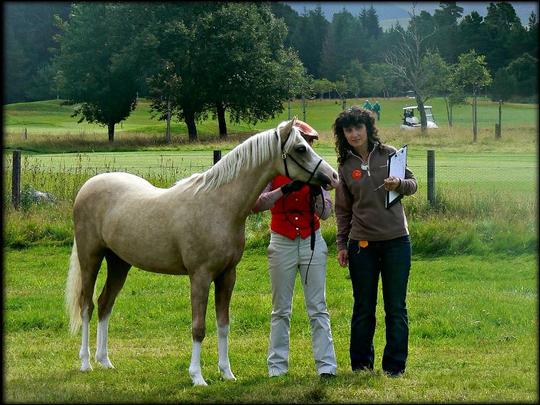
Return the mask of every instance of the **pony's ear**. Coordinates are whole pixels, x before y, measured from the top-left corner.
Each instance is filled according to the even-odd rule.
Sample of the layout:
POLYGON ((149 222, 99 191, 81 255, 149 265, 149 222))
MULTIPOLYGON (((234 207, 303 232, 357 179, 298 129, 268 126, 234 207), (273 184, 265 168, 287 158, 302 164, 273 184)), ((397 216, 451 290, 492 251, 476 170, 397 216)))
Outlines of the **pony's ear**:
POLYGON ((294 118, 287 123, 279 128, 279 134, 282 141, 283 141, 288 138, 287 137, 291 131, 295 122, 296 122, 297 117, 292 117, 294 118))

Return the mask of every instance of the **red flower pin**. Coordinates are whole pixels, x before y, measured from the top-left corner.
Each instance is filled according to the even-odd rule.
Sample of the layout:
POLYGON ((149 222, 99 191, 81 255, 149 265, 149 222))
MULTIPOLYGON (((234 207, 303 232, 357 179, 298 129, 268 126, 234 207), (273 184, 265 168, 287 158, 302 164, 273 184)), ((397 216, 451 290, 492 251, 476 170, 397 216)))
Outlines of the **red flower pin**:
POLYGON ((362 171, 358 169, 356 169, 352 171, 352 179, 357 180, 361 178, 362 176, 362 171))

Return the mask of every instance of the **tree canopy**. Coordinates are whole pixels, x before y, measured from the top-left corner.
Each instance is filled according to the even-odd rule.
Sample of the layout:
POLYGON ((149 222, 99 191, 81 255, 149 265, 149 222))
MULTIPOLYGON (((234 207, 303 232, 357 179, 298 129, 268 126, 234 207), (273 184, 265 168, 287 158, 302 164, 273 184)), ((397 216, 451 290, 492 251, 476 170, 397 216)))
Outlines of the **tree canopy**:
POLYGON ((122 51, 131 35, 135 30, 123 16, 123 6, 105 3, 80 3, 73 6, 69 21, 59 22, 63 32, 57 36, 61 51, 55 62, 61 78, 59 85, 64 97, 72 103, 80 103, 73 114, 80 117, 79 122, 85 120, 107 125, 109 141, 114 141, 114 126, 128 117, 131 111, 135 108, 137 95, 137 84, 134 66, 128 63, 122 51))
POLYGON ((355 16, 344 8, 327 21, 320 6, 299 14, 284 2, 239 3, 213 2, 155 3, 10 3, 6 5, 4 57, 6 61, 4 95, 5 102, 28 101, 58 97, 76 104, 78 117, 109 126, 109 138, 114 138, 114 125, 126 118, 135 106, 137 95, 150 98, 155 116, 160 119, 173 117, 186 123, 191 140, 197 137, 196 123, 211 114, 218 118, 220 136, 227 133, 225 117, 232 121, 256 122, 268 118, 283 110, 283 101, 311 93, 339 96, 397 96, 414 89, 423 98, 429 93, 448 96, 449 87, 438 89, 405 79, 406 75, 391 75, 392 65, 388 63, 388 51, 408 37, 422 38, 416 61, 417 77, 421 69, 428 69, 427 51, 436 56, 432 63, 452 65, 460 63, 459 57, 472 51, 484 57, 484 67, 494 80, 483 87, 492 98, 536 101, 537 97, 535 66, 538 59, 538 23, 536 13, 532 12, 526 25, 522 24, 510 2, 487 3, 485 18, 475 10, 466 16, 456 2, 441 2, 432 14, 424 11, 412 16, 406 29, 397 23, 386 30, 382 29, 374 6, 367 7, 355 16), (62 24, 54 24, 56 14, 62 24))

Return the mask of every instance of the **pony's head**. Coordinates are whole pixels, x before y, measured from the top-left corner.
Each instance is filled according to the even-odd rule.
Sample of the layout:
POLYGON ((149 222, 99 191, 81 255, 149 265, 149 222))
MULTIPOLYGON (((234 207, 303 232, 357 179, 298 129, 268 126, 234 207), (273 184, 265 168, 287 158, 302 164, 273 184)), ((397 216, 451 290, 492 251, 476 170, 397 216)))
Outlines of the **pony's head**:
POLYGON ((281 145, 281 157, 279 161, 277 169, 279 173, 288 177, 294 180, 300 180, 311 184, 323 186, 327 191, 338 186, 339 182, 339 177, 337 172, 315 152, 301 135, 300 131, 294 126, 296 117, 291 120, 280 123, 276 129, 281 145))

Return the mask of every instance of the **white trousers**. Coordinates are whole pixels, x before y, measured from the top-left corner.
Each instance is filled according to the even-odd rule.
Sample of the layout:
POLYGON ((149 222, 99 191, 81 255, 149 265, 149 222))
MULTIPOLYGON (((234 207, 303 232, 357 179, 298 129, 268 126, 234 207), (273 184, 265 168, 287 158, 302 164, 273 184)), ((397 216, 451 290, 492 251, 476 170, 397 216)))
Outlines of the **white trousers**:
POLYGON ((295 279, 298 270, 300 273, 306 308, 310 321, 313 353, 318 374, 327 373, 335 374, 337 368, 329 317, 326 304, 326 270, 327 246, 318 229, 316 233, 315 249, 308 273, 307 284, 305 284, 306 273, 312 252, 310 246, 310 236, 303 240, 299 237, 293 240, 272 231, 268 252, 269 270, 272 288, 272 306, 270 340, 267 363, 270 377, 286 373, 288 369, 290 326, 295 279))

